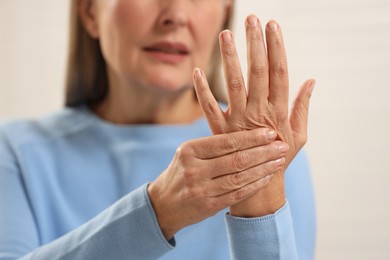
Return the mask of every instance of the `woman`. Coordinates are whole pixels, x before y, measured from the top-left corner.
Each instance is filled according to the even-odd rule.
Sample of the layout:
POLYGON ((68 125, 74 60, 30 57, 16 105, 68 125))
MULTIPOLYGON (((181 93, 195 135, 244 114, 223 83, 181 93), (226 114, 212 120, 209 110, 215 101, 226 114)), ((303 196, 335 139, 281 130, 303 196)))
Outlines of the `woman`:
POLYGON ((73 26, 67 88, 67 109, 36 121, 17 121, 1 125, 0 140, 0 212, 0 259, 95 259, 228 259, 230 250, 232 259, 309 259, 313 257, 314 239, 313 199, 305 157, 298 152, 305 143, 309 100, 314 83, 311 79, 302 86, 288 119, 288 84, 286 60, 280 28, 274 21, 267 24, 267 55, 259 20, 253 15, 246 20, 249 70, 247 94, 243 82, 232 33, 226 29, 219 37, 228 93, 229 106, 226 112, 222 111, 208 86, 206 75, 210 78, 210 85, 217 86, 218 56, 216 41, 219 32, 228 26, 233 6, 233 0, 172 0, 168 1, 106 0, 74 0, 71 7, 73 26), (222 212, 229 206, 231 213, 222 212), (284 174, 288 164, 290 173, 284 174))

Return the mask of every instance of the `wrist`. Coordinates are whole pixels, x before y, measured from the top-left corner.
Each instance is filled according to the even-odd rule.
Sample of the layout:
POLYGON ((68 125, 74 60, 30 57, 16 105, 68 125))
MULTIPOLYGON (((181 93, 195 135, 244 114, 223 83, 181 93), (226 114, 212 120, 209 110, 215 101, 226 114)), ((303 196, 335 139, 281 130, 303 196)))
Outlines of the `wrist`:
POLYGON ((252 218, 255 217, 260 217, 275 213, 278 210, 286 203, 286 199, 284 187, 284 172, 280 172, 275 174, 270 182, 267 186, 260 190, 250 197, 230 207, 230 213, 232 216, 252 218))
POLYGON ((176 224, 173 218, 174 217, 169 214, 169 210, 168 208, 164 206, 163 200, 163 196, 156 185, 154 183, 150 183, 147 188, 148 195, 157 219, 160 229, 167 241, 171 240, 175 234, 176 233, 178 232, 179 228, 175 228, 175 224, 176 224))

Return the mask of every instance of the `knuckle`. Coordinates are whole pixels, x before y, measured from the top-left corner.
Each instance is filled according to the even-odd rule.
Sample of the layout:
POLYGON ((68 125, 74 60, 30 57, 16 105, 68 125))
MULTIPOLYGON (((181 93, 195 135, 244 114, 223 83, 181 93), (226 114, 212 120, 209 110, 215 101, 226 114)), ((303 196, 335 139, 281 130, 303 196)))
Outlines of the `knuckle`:
POLYGON ((244 179, 245 172, 238 172, 230 175, 228 175, 227 182, 227 186, 228 186, 234 189, 240 187, 243 182, 245 178, 244 179))
POLYGON ((239 201, 245 198, 246 194, 246 188, 244 187, 238 190, 233 193, 234 195, 234 199, 237 201, 239 201))
POLYGON ((234 137, 231 135, 227 135, 223 140, 222 149, 230 151, 238 149, 238 140, 234 137))
POLYGON ((231 90, 238 91, 242 91, 245 87, 244 82, 242 78, 234 78, 230 80, 228 85, 231 90))
POLYGON ((253 124, 255 123, 259 124, 260 124, 261 127, 265 127, 272 128, 272 120, 268 114, 265 114, 269 112, 265 112, 264 108, 260 108, 259 110, 250 111, 248 112, 248 116, 251 120, 252 121, 248 121, 253 124), (251 122, 255 122, 253 123, 251 122))
POLYGON ((283 62, 276 62, 278 63, 273 63, 270 70, 273 75, 278 76, 284 76, 288 74, 288 68, 287 63, 283 62))
POLYGON ((180 145, 177 149, 176 152, 176 156, 180 158, 185 158, 191 155, 193 151, 192 144, 190 141, 189 142, 185 142, 180 145))
POLYGON ((183 157, 182 146, 184 145, 180 145, 176 150, 175 155, 176 158, 180 158, 183 157))
POLYGON ((248 156, 249 157, 247 152, 243 151, 239 151, 235 153, 232 160, 233 168, 234 169, 238 171, 240 171, 244 169, 247 164, 249 160, 248 156))
POLYGON ((213 102, 209 101, 207 101, 206 103, 205 101, 204 110, 205 114, 207 114, 209 116, 214 116, 218 113, 217 112, 216 108, 213 102))
POLYGON ((254 64, 250 66, 250 73, 258 77, 264 77, 268 76, 269 71, 267 66, 264 65, 254 64))

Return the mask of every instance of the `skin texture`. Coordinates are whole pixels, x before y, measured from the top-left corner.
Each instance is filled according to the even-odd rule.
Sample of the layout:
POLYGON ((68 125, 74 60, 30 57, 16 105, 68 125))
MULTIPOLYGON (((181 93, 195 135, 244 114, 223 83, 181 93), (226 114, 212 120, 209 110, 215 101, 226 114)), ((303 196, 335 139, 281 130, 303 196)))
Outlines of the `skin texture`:
POLYGON ((171 238, 175 233, 184 227, 198 222, 206 218, 214 215, 221 210, 249 197, 268 183, 275 172, 283 167, 285 161, 283 157, 287 150, 287 145, 282 142, 272 142, 276 136, 276 132, 263 128, 250 131, 242 131, 231 134, 218 135, 186 142, 179 147, 170 165, 149 187, 149 194, 162 230, 167 239, 171 238))
MULTIPOLYGON (((160 226, 166 238, 170 239, 179 230, 213 215, 230 205, 232 213, 239 216, 256 216, 280 208, 284 199, 283 179, 286 157, 289 163, 300 145, 294 146, 294 140, 290 124, 282 120, 280 116, 288 102, 279 98, 278 105, 266 103, 270 87, 264 70, 257 70, 255 65, 254 75, 250 80, 249 96, 246 95, 233 43, 221 43, 225 71, 227 78, 230 106, 228 112, 222 112, 209 91, 204 73, 195 73, 196 89, 200 103, 194 98, 193 87, 193 68, 200 67, 207 71, 213 47, 229 9, 230 1, 218 0, 172 0, 168 1, 148 0, 79 0, 79 15, 84 26, 91 37, 99 40, 107 66, 109 82, 109 92, 107 98, 100 104, 92 109, 102 118, 113 123, 122 124, 138 124, 142 123, 163 124, 180 124, 193 122, 201 116, 203 110, 215 135, 186 142, 179 147, 170 165, 157 179, 148 186, 148 192, 160 226), (171 63, 155 59, 143 51, 144 47, 159 41, 173 41, 185 44, 189 50, 189 56, 181 62, 171 63), (252 211, 260 205, 265 212, 252 211), (246 109, 250 103, 252 109, 246 109)), ((264 54, 250 45, 249 61, 263 62, 256 56, 264 54)), ((293 121, 297 133, 306 135, 297 128, 306 129, 301 123, 302 119, 293 121)), ((302 102, 298 102, 294 114, 305 118, 305 111, 300 111, 302 102)), ((297 100, 306 99, 307 87, 304 87, 297 100)), ((275 92, 284 91, 286 86, 281 87, 275 81, 275 92)), ((251 36, 258 43, 260 32, 258 36, 251 36)), ((278 73, 272 80, 285 74, 278 73)))
POLYGON ((251 197, 231 207, 231 214, 236 216, 255 217, 273 213, 285 204, 284 179, 284 171, 307 140, 307 127, 309 102, 315 81, 310 79, 304 83, 299 92, 289 116, 288 109, 288 100, 289 86, 287 64, 287 60, 280 26, 274 21, 270 21, 266 26, 266 46, 264 42, 263 33, 259 19, 252 15, 247 18, 246 24, 248 67, 248 94, 246 91, 234 42, 232 31, 223 31, 220 36, 220 43, 229 98, 229 109, 222 112, 210 91, 205 77, 201 70, 196 69, 194 74, 196 91, 204 113, 214 134, 228 133, 265 127, 276 130, 278 134, 277 139, 284 141, 290 148, 286 156, 286 163, 284 168, 278 172, 268 186, 251 197))

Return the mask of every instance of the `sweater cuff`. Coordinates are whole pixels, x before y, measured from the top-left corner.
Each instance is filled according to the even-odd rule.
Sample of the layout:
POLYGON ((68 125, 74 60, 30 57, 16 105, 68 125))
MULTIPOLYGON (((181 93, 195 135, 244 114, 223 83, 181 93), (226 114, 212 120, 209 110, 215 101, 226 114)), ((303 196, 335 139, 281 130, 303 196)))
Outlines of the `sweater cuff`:
POLYGON ((225 216, 231 253, 232 259, 297 259, 297 256, 293 226, 291 214, 288 202, 280 209, 276 213, 257 218, 244 218, 231 216, 228 212, 225 216))
POLYGON ((158 236, 161 241, 170 249, 172 249, 176 246, 176 242, 174 237, 172 237, 168 242, 166 239, 159 225, 158 220, 151 202, 149 196, 148 191, 147 193, 147 188, 149 184, 147 184, 143 186, 143 190, 144 198, 146 202, 148 210, 148 214, 151 219, 152 223, 153 221, 153 226, 155 230, 155 232, 158 236))

